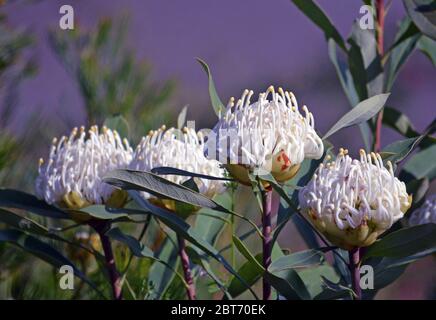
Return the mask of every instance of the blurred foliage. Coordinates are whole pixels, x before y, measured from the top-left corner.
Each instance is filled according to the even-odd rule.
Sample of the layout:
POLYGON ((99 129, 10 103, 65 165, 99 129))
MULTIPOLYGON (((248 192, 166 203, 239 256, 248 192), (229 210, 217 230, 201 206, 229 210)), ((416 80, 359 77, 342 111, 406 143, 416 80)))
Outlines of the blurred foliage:
POLYGON ((52 31, 49 38, 52 47, 66 68, 77 83, 84 100, 88 124, 102 124, 107 117, 122 115, 130 124, 133 137, 139 137, 152 128, 159 122, 164 122, 168 116, 166 106, 174 88, 174 81, 168 81, 159 86, 151 82, 151 69, 149 64, 136 58, 135 53, 126 46, 128 23, 128 17, 122 17, 116 20, 102 19, 94 30, 86 31, 77 26, 72 32, 52 31))
POLYGON ((0 185, 14 170, 10 168, 14 161, 20 154, 21 150, 20 145, 24 141, 11 132, 11 123, 17 112, 18 91, 23 80, 35 74, 36 68, 34 61, 25 56, 24 50, 32 45, 32 38, 24 31, 16 31, 7 26, 6 16, 0 16, 0 114, 0 185), (9 166, 8 173, 3 169, 9 166))

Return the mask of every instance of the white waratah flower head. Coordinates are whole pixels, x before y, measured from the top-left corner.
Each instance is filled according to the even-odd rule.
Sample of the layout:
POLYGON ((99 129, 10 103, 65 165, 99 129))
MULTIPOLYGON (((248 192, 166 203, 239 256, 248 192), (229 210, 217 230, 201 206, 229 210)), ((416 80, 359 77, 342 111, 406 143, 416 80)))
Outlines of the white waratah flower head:
POLYGON ((98 126, 92 126, 87 135, 84 127, 73 129, 69 137, 64 136, 59 140, 55 138, 51 147, 48 162, 40 158, 39 172, 36 182, 36 195, 48 203, 72 209, 79 209, 94 204, 106 204, 116 207, 121 207, 125 203, 127 196, 125 192, 118 190, 102 181, 105 174, 115 169, 127 168, 132 158, 133 150, 126 139, 122 140, 117 132, 103 127, 100 134, 98 126))
MULTIPOLYGON (((224 169, 221 168, 218 161, 207 159, 204 154, 204 141, 202 133, 186 127, 182 130, 171 128, 167 130, 165 126, 155 131, 151 131, 145 138, 144 136, 136 149, 131 163, 128 169, 143 171, 150 171, 154 168, 163 167, 171 167, 199 174, 203 174, 216 177, 224 177, 224 169)), ((195 177, 194 180, 201 194, 212 197, 216 194, 221 193, 226 189, 222 180, 212 180, 195 177)), ((177 175, 164 175, 163 177, 177 184, 181 184, 190 179, 190 177, 177 175)), ((143 191, 142 195, 158 204, 162 204, 162 201, 156 199, 143 191)), ((165 207, 174 211, 174 201, 164 201, 165 207)))
POLYGON ((431 195, 427 198, 422 206, 415 210, 411 215, 409 219, 409 224, 413 226, 418 225, 430 223, 436 223, 436 194, 432 194, 434 195, 431 195))
POLYGON ((405 184, 394 176, 392 165, 388 161, 388 169, 384 167, 383 162, 380 155, 375 153, 366 154, 362 149, 360 153, 360 160, 354 159, 347 155, 347 150, 341 149, 335 161, 321 164, 310 181, 299 193, 299 200, 302 211, 310 218, 315 227, 321 231, 332 243, 348 250, 355 247, 368 246, 374 242, 379 235, 391 227, 397 220, 401 219, 411 204, 411 200, 407 194, 405 184))
POLYGON ((305 105, 301 108, 305 115, 301 115, 296 98, 291 92, 286 92, 280 87, 277 93, 271 85, 266 92, 260 94, 257 102, 251 103, 253 91, 245 90, 235 106, 234 98, 231 98, 224 113, 208 137, 207 146, 207 154, 209 158, 214 158, 225 164, 230 173, 242 183, 250 185, 247 169, 250 173, 256 170, 266 173, 271 173, 277 181, 282 182, 289 180, 297 173, 300 165, 305 158, 319 159, 322 155, 324 150, 322 141, 315 131, 314 126, 314 118, 305 105))

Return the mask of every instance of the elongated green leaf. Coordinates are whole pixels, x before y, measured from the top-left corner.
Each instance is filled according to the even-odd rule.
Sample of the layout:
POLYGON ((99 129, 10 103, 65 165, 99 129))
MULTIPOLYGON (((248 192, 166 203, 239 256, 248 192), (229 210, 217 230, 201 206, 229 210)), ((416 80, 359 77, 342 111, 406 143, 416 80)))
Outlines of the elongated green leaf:
POLYGON ((331 135, 344 128, 367 121, 376 115, 382 108, 386 102, 390 94, 388 93, 374 96, 361 102, 350 111, 343 116, 324 136, 323 139, 327 138, 331 135))
POLYGON ((401 161, 409 155, 425 136, 418 136, 418 137, 401 140, 395 142, 387 146, 383 149, 382 153, 389 154, 385 157, 382 158, 384 162, 390 161, 395 164, 401 161))
POLYGON ((432 0, 403 0, 404 5, 408 14, 413 21, 420 30, 421 32, 436 41, 436 17, 435 13, 436 7, 436 3, 432 0))
MULTIPOLYGON (((389 58, 388 69, 386 81, 386 87, 388 91, 392 88, 394 81, 398 74, 402 66, 411 54, 415 48, 418 41, 421 36, 420 32, 413 35, 405 39, 393 48, 390 53, 389 58)), ((405 18, 402 22, 396 37, 397 42, 407 31, 412 23, 409 18, 405 18)))
MULTIPOLYGON (((226 224, 227 213, 215 211, 208 209, 201 209, 197 215, 195 224, 195 228, 199 235, 211 244, 215 245, 218 239, 226 224)), ((229 193, 224 193, 215 197, 215 201, 219 203, 224 207, 229 208, 231 205, 232 200, 229 193)))
POLYGON ((312 250, 307 250, 286 255, 272 262, 269 268, 269 272, 277 272, 289 269, 304 268, 312 265, 319 264, 323 261, 323 253, 314 249, 310 249, 312 250))
POLYGON ((175 273, 171 270, 177 270, 179 264, 178 253, 178 248, 176 239, 176 235, 172 232, 169 232, 167 237, 164 241, 159 251, 156 255, 160 261, 165 261, 166 265, 159 263, 154 263, 151 267, 148 274, 148 281, 152 284, 153 290, 150 294, 149 298, 154 300, 161 299, 164 294, 169 287, 175 276, 175 273))
POLYGON ((104 220, 130 221, 143 221, 134 217, 144 216, 148 213, 140 213, 140 214, 133 212, 131 214, 125 213, 129 211, 121 209, 116 209, 107 207, 103 205, 93 205, 86 207, 79 210, 75 211, 76 214, 83 214, 83 217, 91 217, 95 219, 104 220))
MULTIPOLYGON (((328 47, 329 55, 331 61, 335 68, 342 87, 348 100, 351 107, 355 106, 359 103, 359 98, 357 94, 356 89, 354 85, 353 78, 349 69, 346 64, 338 59, 336 52, 336 43, 330 39, 328 43, 328 47)), ((364 123, 359 124, 359 129, 361 133, 366 149, 369 149, 370 145, 370 137, 371 131, 368 123, 364 122, 364 123)))
POLYGON ((171 199, 198 206, 218 210, 223 210, 223 208, 212 200, 184 186, 174 183, 155 174, 148 172, 144 172, 128 170, 115 170, 107 175, 104 179, 105 182, 124 189, 125 190, 136 190, 145 191, 156 196, 171 199))
POLYGON ((176 270, 172 268, 172 266, 165 261, 161 260, 157 257, 155 255, 152 250, 139 241, 133 237, 129 235, 125 234, 118 228, 114 228, 105 233, 106 235, 113 239, 122 243, 126 245, 136 257, 147 258, 151 259, 155 261, 164 265, 177 275, 182 282, 185 286, 187 285, 183 277, 176 270))
MULTIPOLYGON (((245 284, 244 280, 240 276, 216 249, 210 244, 198 235, 194 229, 182 219, 176 215, 158 207, 152 205, 140 197, 138 193, 134 191, 128 192, 134 200, 142 207, 150 211, 155 217, 161 221, 171 229, 175 231, 177 235, 185 239, 190 242, 222 264, 226 269, 228 271, 235 276, 245 284)), ((250 288, 248 289, 256 296, 253 290, 250 288)))
POLYGON ((54 248, 46 243, 30 235, 18 230, 0 230, 0 242, 7 242, 17 246, 27 252, 48 263, 58 269, 65 265, 71 266, 74 271, 74 275, 76 276, 92 287, 97 292, 102 296, 104 296, 93 283, 78 269, 77 269, 73 263, 54 248))
POLYGON ((333 39, 329 39, 328 44, 328 49, 329 57, 331 61, 334 66, 342 87, 351 106, 355 106, 359 101, 356 90, 354 86, 353 79, 350 71, 347 65, 342 61, 338 58, 336 50, 336 44, 333 39))
POLYGON ((107 118, 104 122, 104 126, 105 126, 113 130, 116 130, 119 134, 121 138, 128 138, 130 133, 130 130, 129 125, 126 119, 121 115, 114 115, 113 117, 107 118))
POLYGON ((264 275, 269 283, 277 290, 279 294, 283 296, 287 299, 292 300, 298 299, 309 300, 311 297, 303 281, 299 275, 295 270, 291 269, 287 269, 279 272, 274 273, 270 272, 266 272, 264 275))
POLYGON ((174 183, 155 174, 148 172, 144 172, 128 170, 115 170, 107 175, 103 180, 108 183, 126 190, 134 190, 145 191, 160 198, 172 199, 173 200, 203 208, 207 208, 227 213, 238 217, 246 221, 256 228, 257 232, 260 233, 260 231, 256 225, 252 221, 247 218, 229 210, 223 207, 214 201, 203 195, 190 189, 188 187, 174 183))
MULTIPOLYGON (((259 270, 258 265, 262 264, 262 254, 256 254, 255 258, 257 262, 254 265, 252 261, 246 261, 237 271, 240 276, 245 280, 248 285, 252 286, 261 278, 262 274, 259 270)), ((246 291, 246 286, 242 285, 240 281, 237 278, 233 277, 228 288, 228 292, 232 297, 236 297, 246 291)))
POLYGON ((187 248, 187 252, 192 262, 196 264, 201 265, 203 269, 216 284, 224 294, 224 295, 228 300, 232 299, 232 297, 228 291, 225 284, 223 282, 215 273, 209 263, 209 257, 202 252, 201 250, 194 246, 188 246, 187 248))
POLYGON ((351 74, 353 79, 354 85, 360 101, 364 100, 368 98, 368 93, 366 84, 368 80, 367 79, 364 61, 363 58, 362 53, 358 44, 353 39, 349 39, 350 48, 348 54, 348 62, 351 74))
POLYGON ((400 178, 403 179, 403 175, 410 175, 417 179, 421 179, 427 177, 431 182, 436 176, 436 161, 433 160, 436 159, 436 144, 413 155, 406 163, 403 167, 402 173, 400 174, 400 178))
POLYGON ((265 271, 264 267, 257 261, 255 257, 249 250, 245 245, 237 236, 233 235, 232 238, 235 245, 238 250, 246 259, 252 263, 252 265, 256 267, 257 271, 257 272, 262 273, 265 271))
POLYGON ((402 135, 409 138, 415 137, 419 135, 419 134, 416 130, 408 117, 396 109, 387 106, 384 108, 383 119, 383 123, 388 126, 395 130, 402 135))
POLYGON ((344 50, 346 50, 345 44, 341 36, 330 20, 326 15, 320 8, 313 0, 291 0, 304 14, 324 32, 326 39, 333 39, 338 45, 338 46, 344 50))
POLYGON ((209 91, 209 93, 212 105, 215 112, 218 116, 223 114, 225 109, 224 105, 220 99, 216 90, 215 86, 210 69, 206 62, 199 58, 195 59, 198 61, 203 68, 206 73, 207 73, 209 85, 208 83, 209 91))
POLYGON ((0 208, 0 222, 6 223, 8 225, 17 229, 21 229, 22 231, 26 231, 32 233, 40 234, 44 234, 48 233, 48 229, 44 226, 26 217, 20 216, 17 214, 0 208))
POLYGON ((219 177, 202 174, 191 172, 184 170, 171 167, 156 167, 151 170, 151 173, 159 175, 175 175, 184 176, 195 177, 203 179, 211 180, 230 181, 234 181, 234 179, 223 177, 219 177))
POLYGON ((398 258, 410 256, 436 247, 436 224, 425 224, 402 229, 393 232, 384 237, 369 247, 365 254, 364 259, 371 257, 398 257, 398 258))
POLYGON ((428 37, 424 36, 423 36, 419 39, 418 43, 418 47, 425 55, 426 54, 436 68, 436 41, 428 37))
POLYGON ((52 206, 30 194, 21 191, 10 189, 0 189, 0 206, 25 210, 35 214, 52 218, 64 219, 68 219, 69 215, 63 211, 53 206, 52 206))

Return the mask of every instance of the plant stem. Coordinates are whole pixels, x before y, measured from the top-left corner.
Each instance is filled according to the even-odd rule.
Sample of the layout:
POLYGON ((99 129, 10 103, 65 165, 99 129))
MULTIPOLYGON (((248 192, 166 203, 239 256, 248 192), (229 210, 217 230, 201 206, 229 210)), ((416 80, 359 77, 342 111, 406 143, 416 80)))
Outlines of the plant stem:
MULTIPOLYGON (((376 6, 377 28, 377 45, 380 56, 383 62, 384 48, 384 27, 385 13, 384 0, 376 0, 376 6)), ((374 150, 375 152, 379 152, 381 148, 381 130, 383 122, 383 108, 379 113, 377 118, 375 135, 374 150)))
MULTIPOLYGON (((263 207, 262 218, 263 252, 263 266, 266 271, 271 263, 271 255, 272 247, 271 249, 272 239, 271 234, 272 228, 271 224, 272 202, 272 189, 270 186, 268 189, 262 190, 262 197, 263 207)), ((271 296, 271 286, 264 276, 263 281, 263 300, 270 300, 271 296)))
POLYGON ((349 267, 351 275, 352 283, 352 288, 356 295, 355 299, 357 300, 361 300, 362 296, 360 284, 360 272, 359 268, 360 260, 360 248, 357 247, 349 251, 349 267))
POLYGON ((116 268, 115 261, 111 244, 110 240, 105 234, 105 228, 99 225, 94 227, 99 234, 103 249, 106 262, 106 267, 108 271, 113 293, 113 298, 116 300, 122 300, 122 295, 121 278, 116 268))
POLYGON ((184 276, 186 282, 188 286, 186 289, 187 295, 189 300, 195 300, 196 298, 196 292, 193 279, 192 277, 189 258, 186 252, 186 244, 184 239, 179 236, 177 236, 179 251, 179 255, 181 259, 184 276))

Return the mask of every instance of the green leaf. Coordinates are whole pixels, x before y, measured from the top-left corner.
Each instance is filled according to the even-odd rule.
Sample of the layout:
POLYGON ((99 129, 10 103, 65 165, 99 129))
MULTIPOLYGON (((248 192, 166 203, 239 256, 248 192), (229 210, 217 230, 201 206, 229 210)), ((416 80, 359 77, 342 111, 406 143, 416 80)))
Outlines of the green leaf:
POLYGON ((223 208, 215 202, 207 197, 192 190, 187 187, 174 183, 155 174, 148 172, 144 172, 128 170, 115 170, 110 173, 103 179, 105 182, 125 190, 138 190, 147 192, 158 197, 171 199, 197 206, 207 208, 218 210, 223 210, 223 208))
POLYGON ((323 139, 327 138, 331 135, 344 128, 367 121, 376 115, 382 108, 386 102, 390 94, 388 93, 374 96, 361 102, 350 111, 343 116, 324 136, 323 139))
POLYGON ((436 16, 434 13, 436 9, 436 2, 433 0, 403 0, 403 3, 408 14, 413 21, 420 30, 421 32, 436 41, 436 16))
POLYGON ((436 68, 436 41, 428 37, 424 36, 423 36, 419 39, 418 43, 418 47, 425 55, 426 54, 436 68))
POLYGON ((336 48, 336 43, 331 39, 329 39, 328 44, 328 49, 329 57, 331 61, 334 66, 342 87, 346 95, 351 106, 356 105, 359 101, 356 90, 354 86, 353 79, 350 71, 347 65, 343 61, 339 60, 337 55, 336 48))
POLYGON ((48 263, 57 269, 65 265, 71 266, 74 271, 74 275, 76 276, 92 287, 97 292, 102 296, 104 296, 93 283, 78 269, 77 269, 73 263, 54 248, 46 243, 30 235, 18 230, 0 230, 0 242, 7 242, 12 244, 48 263))
MULTIPOLYGON (((189 225, 182 219, 176 215, 161 208, 155 206, 142 199, 140 195, 136 192, 128 192, 131 196, 139 205, 147 210, 171 229, 177 233, 177 235, 185 239, 212 257, 223 265, 225 269, 238 278, 246 285, 244 281, 218 251, 209 243, 198 235, 194 228, 189 225)), ((253 290, 250 288, 248 289, 256 296, 253 290)))
POLYGON ((159 198, 170 199, 203 208, 207 208, 227 213, 238 217, 251 224, 257 231, 260 235, 260 231, 256 225, 249 219, 231 211, 223 207, 214 201, 203 195, 190 189, 188 187, 174 183, 155 174, 148 172, 144 172, 128 170, 115 170, 108 174, 103 180, 105 182, 126 190, 134 190, 145 191, 159 198))
POLYGON ((53 218, 62 219, 69 219, 69 215, 56 207, 52 206, 30 194, 21 191, 10 189, 0 189, 0 207, 6 207, 25 210, 32 213, 42 216, 53 218))
MULTIPOLYGON (((237 271, 246 282, 248 284, 251 286, 255 284, 261 277, 263 273, 263 267, 261 272, 259 272, 259 267, 262 263, 262 253, 260 253, 255 256, 256 262, 254 262, 250 259, 251 260, 245 262, 237 271)), ((237 278, 233 277, 230 282, 228 290, 232 297, 236 297, 238 296, 247 290, 246 288, 237 278)), ((275 243, 271 254, 273 261, 283 256, 283 254, 278 243, 275 243)))
MULTIPOLYGON (((386 86, 387 90, 391 90, 394 82, 401 68, 404 64, 415 48, 418 41, 421 35, 418 32, 399 43, 390 51, 388 67, 387 75, 386 80, 386 86)), ((411 23, 410 19, 406 18, 402 22, 396 37, 397 42, 406 32, 411 23)))
POLYGON ((217 92, 215 86, 210 69, 206 62, 199 58, 195 59, 200 63, 204 70, 207 74, 208 78, 208 85, 209 93, 212 105, 215 112, 217 116, 223 115, 225 108, 224 104, 222 102, 219 97, 217 92))
POLYGON ((436 224, 425 224, 406 228, 404 228, 393 232, 387 235, 380 240, 376 242, 367 249, 364 259, 368 259, 370 257, 396 257, 398 258, 405 257, 416 254, 429 249, 436 248, 436 224))
POLYGON ((257 272, 262 273, 265 271, 264 267, 257 261, 255 257, 249 250, 245 245, 236 235, 232 235, 232 238, 233 242, 238 250, 247 260, 251 262, 253 266, 255 266, 257 272))
POLYGON ((188 107, 187 105, 183 107, 177 118, 177 127, 178 129, 182 129, 184 126, 186 122, 186 120, 188 107))
MULTIPOLYGON (((373 30, 361 28, 357 20, 353 25, 351 37, 350 37, 349 41, 351 45, 350 52, 353 46, 357 47, 355 48, 360 54, 362 61, 357 63, 362 65, 362 69, 357 70, 363 73, 353 73, 353 77, 360 78, 364 80, 362 91, 367 92, 367 96, 363 96, 362 100, 375 95, 383 93, 383 80, 384 74, 380 56, 378 50, 375 31, 373 30)), ((349 60, 355 61, 349 55, 349 60)), ((350 67, 351 69, 351 62, 350 67)))
MULTIPOLYGON (((262 272, 260 272, 258 267, 262 262, 262 255, 261 253, 254 256, 257 262, 253 264, 253 261, 246 261, 237 271, 249 286, 253 286, 262 276, 262 272)), ((233 277, 228 287, 228 292, 232 297, 236 297, 240 295, 246 291, 246 286, 242 285, 240 281, 237 278, 233 277)))
POLYGON ((154 174, 161 175, 176 175, 183 176, 196 177, 202 179, 212 180, 229 181, 234 181, 234 179, 223 177, 219 177, 202 174, 192 172, 176 168, 170 167, 155 167, 157 168, 153 168, 150 172, 154 174))
POLYGON ((150 299, 155 300, 161 299, 164 294, 169 287, 175 276, 175 273, 171 270, 177 270, 179 262, 178 255, 178 248, 176 239, 176 235, 172 232, 170 232, 164 241, 159 251, 156 255, 160 261, 165 261, 165 265, 161 263, 154 263, 151 267, 148 274, 148 280, 153 286, 153 290, 150 294, 150 299))
POLYGON ((130 137, 130 130, 129 125, 127 121, 123 116, 118 114, 106 119, 105 118, 104 125, 108 128, 109 128, 118 132, 121 138, 121 139, 130 137))
POLYGON ((402 173, 399 175, 402 180, 403 175, 410 175, 417 179, 421 179, 427 177, 431 182, 436 176, 436 161, 433 160, 436 159, 436 144, 433 145, 417 153, 411 157, 403 167, 402 173))
POLYGON ((350 48, 348 52, 348 62, 350 70, 357 93, 360 101, 368 98, 368 93, 366 85, 367 81, 366 72, 362 54, 359 46, 353 39, 349 39, 350 48))
POLYGON ((410 138, 418 136, 419 134, 415 129, 409 118, 405 115, 396 109, 386 106, 383 113, 383 124, 388 126, 395 130, 402 135, 410 138))
MULTIPOLYGON (((223 230, 226 224, 227 213, 215 211, 206 208, 200 210, 197 215, 195 225, 196 232, 203 238, 212 245, 215 245, 217 241, 219 236, 223 230)), ((214 199, 224 207, 231 206, 231 197, 229 193, 224 193, 218 196, 214 199)))
POLYGON ((345 44, 340 34, 326 15, 314 1, 310 0, 291 0, 307 17, 321 29, 322 29, 325 35, 326 39, 333 39, 338 45, 341 49, 346 50, 345 44))
POLYGON ((317 264, 320 264, 323 260, 323 253, 319 251, 314 249, 307 250, 298 252, 283 256, 276 260, 272 262, 268 269, 273 273, 289 269, 302 268, 317 264))
POLYGON ((141 220, 137 220, 133 217, 138 215, 142 216, 148 214, 145 212, 139 214, 132 211, 129 215, 125 209, 116 209, 107 207, 104 205, 92 205, 78 210, 74 210, 74 214, 79 215, 83 215, 84 218, 92 218, 100 220, 111 220, 124 221, 126 222, 131 221, 135 222, 136 221, 143 221, 141 220))
POLYGON ((401 140, 394 142, 390 144, 384 148, 381 154, 384 162, 391 161, 394 165, 407 157, 421 141, 425 136, 418 136, 418 137, 401 140), (383 154, 387 154, 387 156, 383 158, 383 154))
MULTIPOLYGON (((329 55, 330 59, 334 66, 342 87, 349 102, 350 106, 355 106, 359 103, 359 98, 357 94, 356 89, 354 85, 353 78, 349 69, 346 64, 338 59, 336 52, 336 45, 334 41, 330 39, 328 43, 328 47, 329 55)), ((370 143, 370 136, 371 132, 368 123, 362 123, 358 125, 366 148, 369 149, 370 143)))
POLYGON ((209 259, 207 255, 206 255, 199 249, 193 246, 188 246, 187 248, 187 252, 192 262, 196 264, 201 265, 203 269, 222 291, 227 299, 232 299, 232 297, 228 291, 228 290, 225 285, 222 281, 215 273, 212 269, 209 263, 209 259))
POLYGON ((21 216, 17 214, 0 208, 0 221, 8 225, 17 229, 21 229, 22 231, 26 231, 32 233, 44 235, 50 231, 46 227, 26 217, 21 216))
POLYGON ((287 269, 276 273, 266 272, 264 275, 267 280, 278 292, 280 294, 289 300, 301 299, 305 300, 309 300, 311 297, 303 281, 299 275, 295 270, 291 269, 287 269))

